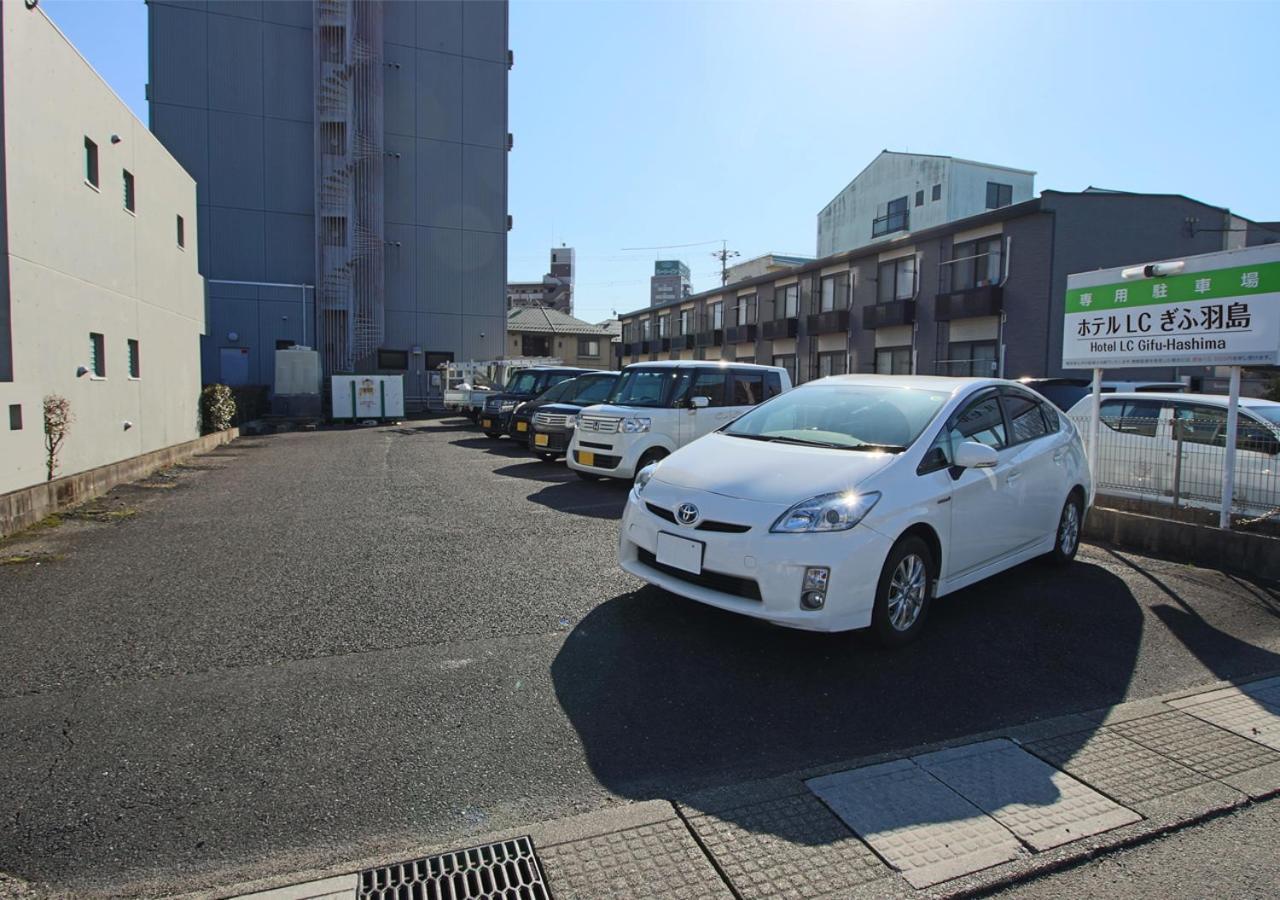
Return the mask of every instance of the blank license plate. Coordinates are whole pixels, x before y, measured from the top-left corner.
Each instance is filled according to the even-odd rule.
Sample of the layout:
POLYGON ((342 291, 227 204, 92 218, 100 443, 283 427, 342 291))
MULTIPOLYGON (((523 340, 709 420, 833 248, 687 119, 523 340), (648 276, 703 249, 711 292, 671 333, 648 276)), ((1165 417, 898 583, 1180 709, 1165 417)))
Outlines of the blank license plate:
POLYGON ((483 419, 482 422, 482 427, 487 429, 492 427, 492 421, 489 419, 483 419))
POLYGON ((526 422, 516 422, 516 430, 519 432, 523 432, 527 431, 528 425, 526 422))
POLYGON ((534 442, 536 446, 547 446, 549 441, 548 439, 548 435, 544 434, 534 434, 534 442))
POLYGON ((581 465, 590 466, 595 466, 594 453, 589 451, 578 451, 578 460, 581 465))
POLYGON ((701 574, 704 548, 704 543, 661 532, 657 536, 657 547, 656 558, 658 562, 695 574, 701 574))

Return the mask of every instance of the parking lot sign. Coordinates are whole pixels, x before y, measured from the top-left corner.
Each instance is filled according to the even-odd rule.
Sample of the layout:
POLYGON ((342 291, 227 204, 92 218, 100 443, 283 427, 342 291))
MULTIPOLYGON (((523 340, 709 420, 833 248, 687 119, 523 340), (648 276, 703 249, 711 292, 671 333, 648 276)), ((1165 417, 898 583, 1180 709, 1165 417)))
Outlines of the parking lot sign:
POLYGON ((1280 365, 1280 245, 1264 246, 1068 275, 1062 348, 1064 368, 1113 368, 1159 366, 1280 365))

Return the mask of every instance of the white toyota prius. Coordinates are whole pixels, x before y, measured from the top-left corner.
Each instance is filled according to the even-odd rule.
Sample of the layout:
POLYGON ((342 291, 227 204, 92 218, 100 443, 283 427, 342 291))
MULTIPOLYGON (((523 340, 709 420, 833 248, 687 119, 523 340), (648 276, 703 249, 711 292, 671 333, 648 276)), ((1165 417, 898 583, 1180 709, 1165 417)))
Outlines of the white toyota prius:
POLYGON ((824 378, 774 398, 638 473, 620 526, 619 557, 623 569, 674 594, 785 626, 818 631, 872 628, 881 641, 892 646, 912 640, 924 626, 932 600, 1038 556, 1065 564, 1075 556, 1091 489, 1086 453, 1073 423, 1044 398, 1014 382, 996 379, 907 376, 846 375, 824 378))

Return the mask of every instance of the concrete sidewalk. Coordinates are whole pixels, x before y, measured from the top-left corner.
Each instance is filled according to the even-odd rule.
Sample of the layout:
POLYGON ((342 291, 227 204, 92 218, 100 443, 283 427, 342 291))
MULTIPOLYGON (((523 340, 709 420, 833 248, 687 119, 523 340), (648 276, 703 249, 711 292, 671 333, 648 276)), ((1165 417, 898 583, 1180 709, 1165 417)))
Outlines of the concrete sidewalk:
POLYGON ((455 880, 461 897, 491 896, 480 891, 496 867, 498 883, 522 888, 511 896, 593 900, 608 898, 845 898, 954 896, 986 891, 1113 849, 1130 845, 1280 792, 1280 674, 1236 685, 1225 683, 913 749, 905 754, 860 759, 774 779, 709 791, 676 803, 654 799, 477 839, 476 845, 499 843, 495 850, 437 861, 426 858, 448 850, 423 846, 420 861, 369 859, 350 866, 353 872, 281 888, 259 883, 208 896, 256 893, 257 900, 401 896, 396 887, 412 881, 455 880))

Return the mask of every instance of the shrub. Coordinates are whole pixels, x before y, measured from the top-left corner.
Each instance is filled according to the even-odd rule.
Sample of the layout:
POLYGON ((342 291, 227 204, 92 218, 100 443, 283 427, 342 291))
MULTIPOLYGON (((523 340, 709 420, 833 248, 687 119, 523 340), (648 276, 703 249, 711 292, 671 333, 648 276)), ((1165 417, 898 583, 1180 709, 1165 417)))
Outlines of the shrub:
POLYGON ((200 425, 202 434, 208 434, 226 430, 232 427, 236 412, 236 405, 232 391, 227 385, 213 384, 205 387, 200 394, 200 425))
POLYGON ((58 467, 58 458, 61 447, 69 431, 73 418, 68 400, 60 395, 53 394, 43 397, 43 418, 46 454, 47 480, 53 480, 58 467))

